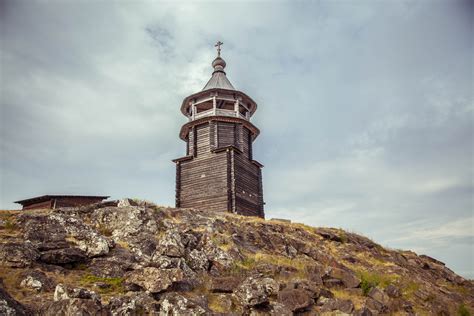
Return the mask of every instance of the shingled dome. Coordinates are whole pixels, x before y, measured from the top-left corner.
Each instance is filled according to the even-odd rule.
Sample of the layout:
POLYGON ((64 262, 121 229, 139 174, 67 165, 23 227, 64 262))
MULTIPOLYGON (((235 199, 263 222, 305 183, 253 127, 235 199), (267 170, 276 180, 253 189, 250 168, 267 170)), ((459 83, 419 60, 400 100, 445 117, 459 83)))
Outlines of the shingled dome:
POLYGON ((235 89, 230 82, 226 76, 224 69, 226 65, 225 61, 219 55, 212 63, 214 70, 210 79, 203 89, 202 91, 213 89, 215 88, 231 90, 235 90, 235 89))

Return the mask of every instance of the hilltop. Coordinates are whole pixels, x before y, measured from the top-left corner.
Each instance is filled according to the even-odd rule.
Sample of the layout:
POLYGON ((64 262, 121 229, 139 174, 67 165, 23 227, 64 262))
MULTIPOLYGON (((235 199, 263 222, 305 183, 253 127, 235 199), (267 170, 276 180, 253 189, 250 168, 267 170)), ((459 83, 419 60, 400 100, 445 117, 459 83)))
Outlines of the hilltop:
POLYGON ((84 207, 27 211, 0 211, 0 314, 13 315, 37 314, 46 315, 133 315, 141 314, 184 315, 371 315, 385 314, 408 315, 467 315, 474 310, 474 283, 457 275, 438 260, 409 251, 386 249, 366 237, 333 228, 317 228, 295 223, 186 209, 167 208, 140 201, 122 200, 118 202, 106 202, 84 207))

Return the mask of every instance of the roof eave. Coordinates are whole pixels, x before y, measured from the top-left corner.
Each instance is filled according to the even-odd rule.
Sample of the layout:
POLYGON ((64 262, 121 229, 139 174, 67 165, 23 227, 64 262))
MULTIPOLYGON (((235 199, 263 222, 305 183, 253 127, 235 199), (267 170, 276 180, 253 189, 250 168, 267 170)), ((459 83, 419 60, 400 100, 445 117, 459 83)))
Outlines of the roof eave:
POLYGON ((253 99, 243 92, 238 90, 234 90, 219 88, 211 88, 213 89, 204 90, 200 91, 189 96, 184 99, 181 106, 181 111, 183 115, 187 116, 187 114, 185 110, 186 108, 187 103, 194 98, 195 98, 201 95, 201 94, 205 94, 210 92, 219 91, 223 91, 231 93, 237 93, 242 95, 254 104, 254 113, 257 109, 257 104, 253 99))

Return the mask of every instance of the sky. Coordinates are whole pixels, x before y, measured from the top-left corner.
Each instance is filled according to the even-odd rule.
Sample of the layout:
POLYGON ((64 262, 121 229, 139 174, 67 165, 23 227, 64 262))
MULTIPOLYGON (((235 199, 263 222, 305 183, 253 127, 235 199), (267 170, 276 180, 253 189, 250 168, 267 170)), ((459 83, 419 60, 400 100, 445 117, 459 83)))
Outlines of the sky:
POLYGON ((309 225, 338 227, 370 237, 384 246, 396 249, 408 249, 437 258, 463 277, 474 278, 474 197, 473 158, 474 139, 473 56, 473 1, 461 1, 267 1, 174 2, 146 1, 5 1, 0 1, 0 103, 0 209, 16 209, 14 201, 44 194, 90 194, 147 199, 162 205, 174 205, 175 167, 171 160, 185 155, 185 143, 178 138, 178 131, 186 121, 179 109, 185 97, 202 89, 211 75, 216 40, 223 41, 222 56, 227 62, 226 73, 233 85, 253 98, 260 106, 251 121, 262 131, 254 144, 254 158, 264 165, 263 180, 266 218, 286 218, 309 225))

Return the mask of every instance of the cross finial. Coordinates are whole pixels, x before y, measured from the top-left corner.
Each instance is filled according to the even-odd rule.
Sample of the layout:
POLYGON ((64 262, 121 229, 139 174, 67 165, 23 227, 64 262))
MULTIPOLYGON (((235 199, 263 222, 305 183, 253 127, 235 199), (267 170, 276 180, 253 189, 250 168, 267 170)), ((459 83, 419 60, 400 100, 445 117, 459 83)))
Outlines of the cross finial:
POLYGON ((220 41, 219 41, 215 44, 215 48, 216 46, 217 48, 218 57, 220 57, 221 47, 221 45, 225 44, 224 43, 220 41))

